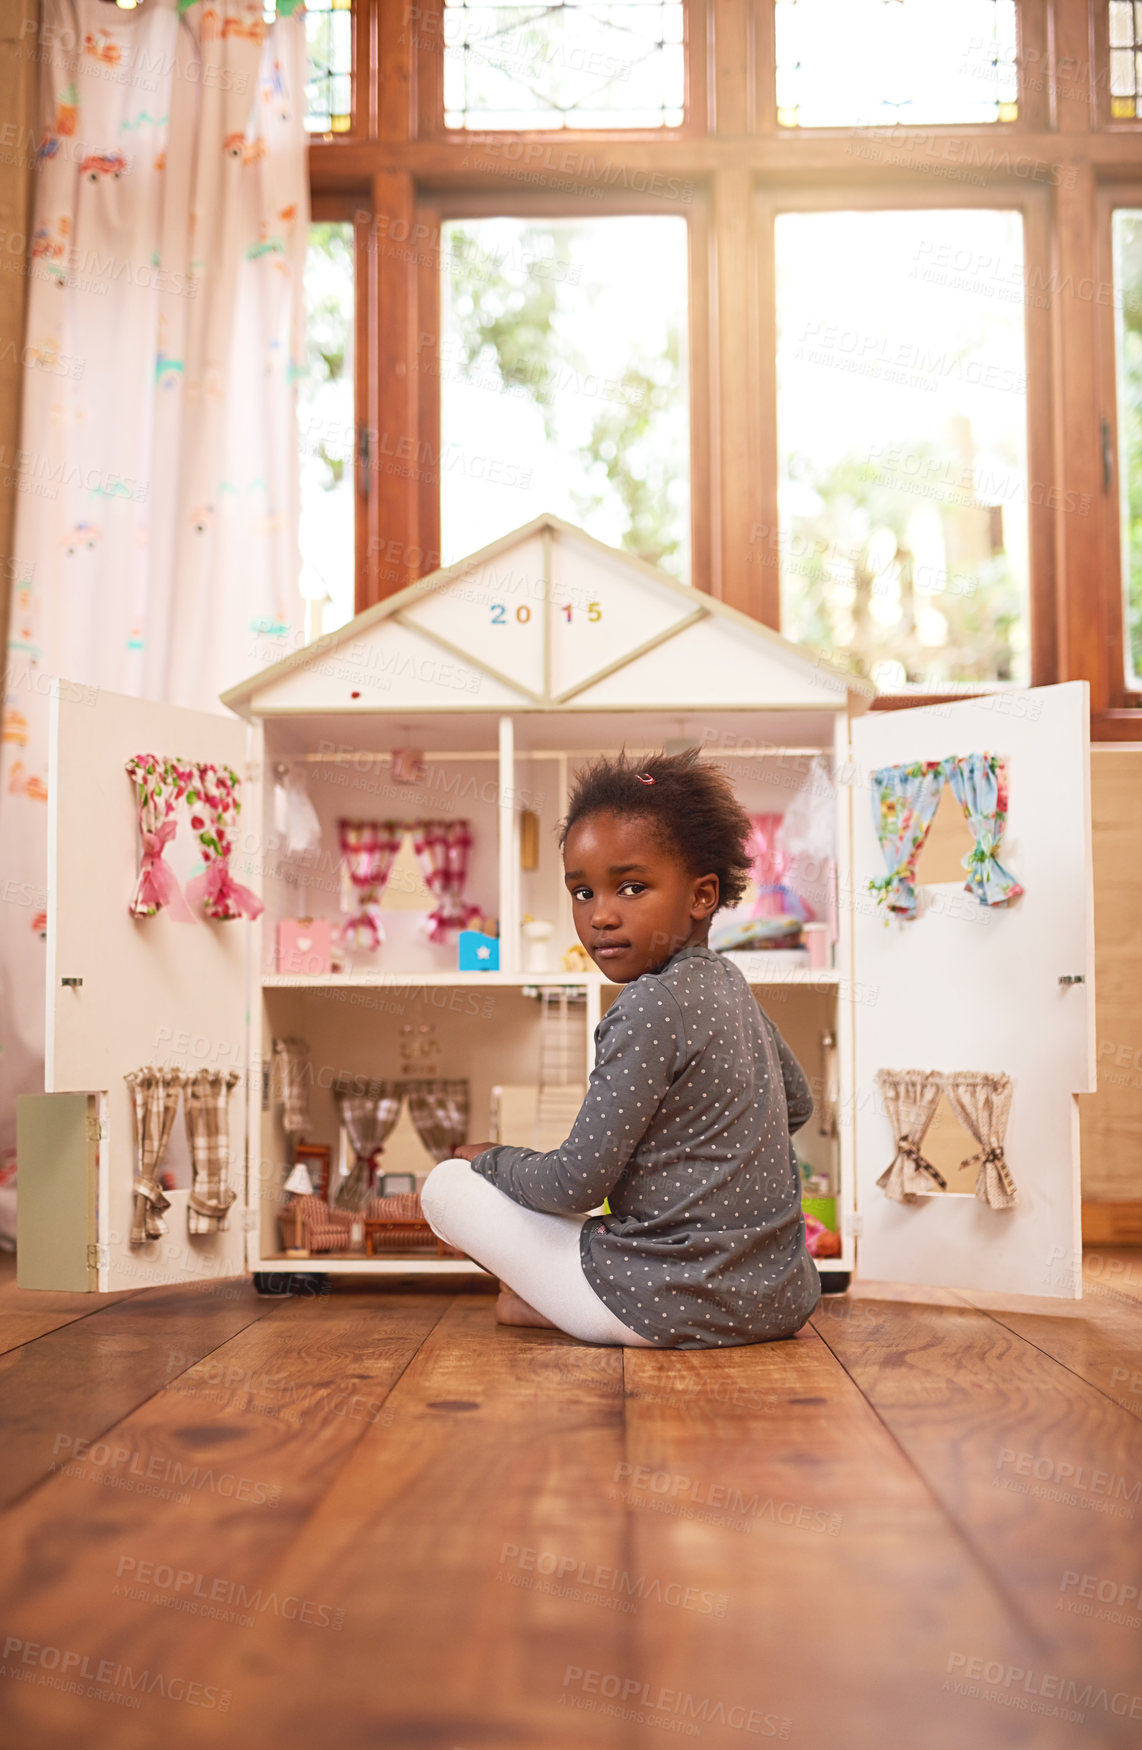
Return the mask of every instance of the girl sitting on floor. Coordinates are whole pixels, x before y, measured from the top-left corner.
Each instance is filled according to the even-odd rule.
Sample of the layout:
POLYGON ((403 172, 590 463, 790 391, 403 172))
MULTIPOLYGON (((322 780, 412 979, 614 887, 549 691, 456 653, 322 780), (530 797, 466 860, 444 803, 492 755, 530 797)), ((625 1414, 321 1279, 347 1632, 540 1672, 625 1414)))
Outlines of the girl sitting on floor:
POLYGON ((603 758, 578 775, 560 836, 578 938, 608 980, 623 987, 596 1029, 596 1063, 584 1102, 564 1146, 546 1153, 510 1145, 466 1145, 430 1173, 421 1196, 432 1230, 502 1279, 496 1316, 502 1324, 553 1327, 590 1344, 692 1348, 752 1343, 792 1336, 806 1321, 820 1297, 820 1280, 806 1248, 799 1175, 789 1136, 812 1114, 812 1099, 802 1070, 738 969, 706 945, 713 914, 741 898, 751 862, 744 847, 750 824, 723 772, 692 750, 639 763, 603 758))

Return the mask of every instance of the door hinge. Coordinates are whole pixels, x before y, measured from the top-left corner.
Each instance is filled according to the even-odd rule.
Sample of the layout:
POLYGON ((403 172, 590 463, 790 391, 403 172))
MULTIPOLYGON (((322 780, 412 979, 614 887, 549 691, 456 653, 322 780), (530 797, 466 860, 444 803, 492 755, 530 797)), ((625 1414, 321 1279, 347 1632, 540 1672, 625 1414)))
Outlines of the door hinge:
POLYGON ((262 774, 261 762, 255 761, 246 761, 244 770, 247 782, 251 783, 260 782, 262 774))
POLYGON ((1085 975, 1062 975, 1057 979, 1060 986, 1071 986, 1080 985, 1085 983, 1085 975))
POLYGON ((371 454, 371 436, 370 429, 366 423, 358 425, 357 440, 358 493, 361 498, 367 499, 370 494, 371 454))
POLYGON ((271 1066, 269 1060, 263 1062, 261 1074, 261 1108, 263 1112, 268 1112, 271 1107, 271 1066))
POLYGON ((86 1261, 88 1269, 95 1270, 106 1268, 109 1263, 109 1249, 105 1246, 97 1243, 88 1245, 86 1251, 86 1261))
POLYGON ((1113 482, 1113 451, 1111 439, 1111 431, 1109 419, 1103 414, 1100 422, 1101 452, 1103 487, 1104 492, 1110 493, 1113 482))
POLYGON ((857 1211, 842 1212, 841 1219, 841 1230, 843 1235, 851 1237, 860 1237, 863 1232, 863 1214, 857 1211))
POLYGON ((86 1122, 86 1134, 88 1142, 98 1143, 105 1139, 106 1133, 104 1123, 100 1117, 88 1115, 86 1122))

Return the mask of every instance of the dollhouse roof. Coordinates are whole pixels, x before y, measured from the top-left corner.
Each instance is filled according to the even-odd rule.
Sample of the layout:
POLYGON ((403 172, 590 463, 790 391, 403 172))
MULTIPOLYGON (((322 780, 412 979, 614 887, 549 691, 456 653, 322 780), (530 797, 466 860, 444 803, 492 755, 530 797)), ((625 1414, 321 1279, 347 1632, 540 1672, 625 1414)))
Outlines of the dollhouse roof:
POLYGON ((612 548, 549 512, 375 605, 341 628, 284 658, 224 694, 223 703, 245 717, 311 713, 490 711, 511 712, 673 709, 863 711, 876 689, 731 607, 671 577, 635 556, 612 548))

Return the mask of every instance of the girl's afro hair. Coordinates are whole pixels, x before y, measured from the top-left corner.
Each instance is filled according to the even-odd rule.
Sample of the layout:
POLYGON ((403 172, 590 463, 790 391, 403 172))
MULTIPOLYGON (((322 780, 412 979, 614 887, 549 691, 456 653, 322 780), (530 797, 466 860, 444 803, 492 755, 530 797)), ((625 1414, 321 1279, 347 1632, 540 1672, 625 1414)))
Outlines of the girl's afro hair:
POLYGON ((696 745, 677 754, 657 753, 632 761, 624 750, 617 758, 604 756, 579 770, 574 779, 566 818, 560 827, 559 848, 564 850, 570 830, 585 817, 603 812, 642 818, 652 823, 659 840, 674 849, 692 875, 716 873, 719 883, 718 909, 735 906, 744 894, 752 861, 745 847, 752 827, 722 768, 703 761, 696 745))

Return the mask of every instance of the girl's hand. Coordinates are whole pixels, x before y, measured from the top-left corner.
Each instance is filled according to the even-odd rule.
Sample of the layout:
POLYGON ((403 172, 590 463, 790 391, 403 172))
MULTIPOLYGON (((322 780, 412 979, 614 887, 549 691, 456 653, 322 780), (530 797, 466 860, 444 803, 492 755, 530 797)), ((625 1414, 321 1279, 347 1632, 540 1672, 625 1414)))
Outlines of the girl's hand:
POLYGON ((460 1158, 470 1162, 478 1155, 498 1145, 490 1142, 485 1142, 477 1144, 466 1144, 458 1146, 453 1150, 453 1158, 460 1158))

